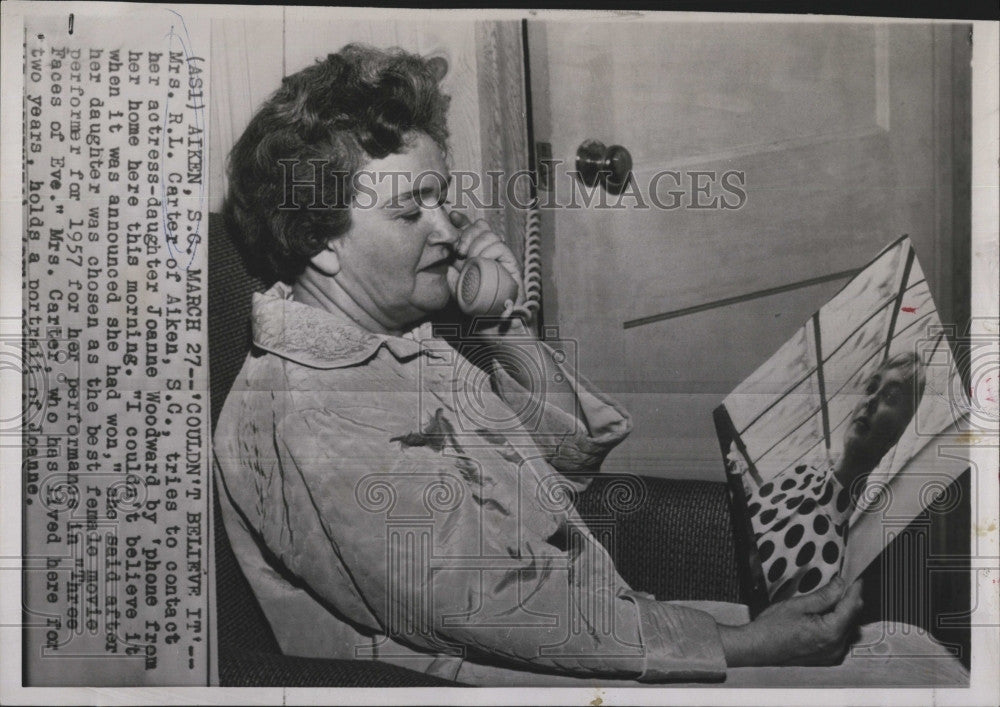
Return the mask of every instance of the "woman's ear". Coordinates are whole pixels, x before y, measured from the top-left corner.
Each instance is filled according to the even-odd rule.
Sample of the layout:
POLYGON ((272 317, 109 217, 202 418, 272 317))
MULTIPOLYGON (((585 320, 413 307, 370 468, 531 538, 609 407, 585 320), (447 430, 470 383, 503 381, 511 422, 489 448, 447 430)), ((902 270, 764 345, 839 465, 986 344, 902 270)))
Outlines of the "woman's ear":
POLYGON ((434 56, 428 59, 428 64, 435 76, 437 82, 440 82, 447 74, 449 67, 448 60, 442 56, 434 56))
POLYGON ((340 270, 339 254, 336 245, 338 239, 331 239, 322 250, 310 259, 311 266, 323 274, 331 277, 336 275, 340 270))

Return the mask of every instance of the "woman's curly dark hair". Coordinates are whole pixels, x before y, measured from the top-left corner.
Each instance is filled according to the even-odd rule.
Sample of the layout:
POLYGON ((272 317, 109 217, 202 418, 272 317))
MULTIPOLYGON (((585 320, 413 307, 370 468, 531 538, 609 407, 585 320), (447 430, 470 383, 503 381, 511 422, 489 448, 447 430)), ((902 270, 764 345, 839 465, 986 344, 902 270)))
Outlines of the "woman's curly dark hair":
POLYGON ((229 231, 240 244, 252 268, 270 282, 279 279, 291 283, 332 238, 343 234, 349 227, 354 175, 368 162, 404 150, 408 133, 423 132, 446 151, 448 134, 445 118, 449 99, 439 91, 440 64, 399 49, 383 50, 353 43, 283 80, 282 86, 258 110, 228 156, 229 191, 224 208, 229 231), (311 188, 298 187, 286 195, 286 182, 294 180, 316 182, 315 205, 311 188), (323 165, 324 179, 313 173, 310 159, 323 165))

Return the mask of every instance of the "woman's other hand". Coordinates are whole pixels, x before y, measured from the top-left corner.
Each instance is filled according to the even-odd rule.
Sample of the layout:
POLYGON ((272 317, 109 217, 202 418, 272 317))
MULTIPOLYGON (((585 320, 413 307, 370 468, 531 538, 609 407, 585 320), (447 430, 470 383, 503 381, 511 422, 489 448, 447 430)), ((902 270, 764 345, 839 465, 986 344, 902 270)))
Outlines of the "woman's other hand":
POLYGON ((810 594, 779 602, 769 607, 748 625, 736 627, 720 625, 719 629, 728 665, 732 667, 773 665, 833 665, 841 661, 853 635, 862 605, 860 580, 847 587, 841 578, 837 577, 824 587, 810 594))

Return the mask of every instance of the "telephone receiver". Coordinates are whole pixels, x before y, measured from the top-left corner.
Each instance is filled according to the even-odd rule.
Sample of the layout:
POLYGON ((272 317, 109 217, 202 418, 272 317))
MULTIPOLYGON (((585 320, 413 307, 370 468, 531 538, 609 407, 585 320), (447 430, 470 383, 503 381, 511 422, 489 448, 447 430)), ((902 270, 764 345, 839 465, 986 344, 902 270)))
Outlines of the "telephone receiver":
MULTIPOLYGON (((470 257, 462 266, 455 285, 454 296, 464 314, 471 316, 500 316, 516 301, 518 293, 518 283, 498 261, 486 258, 470 257)), ((456 228, 464 229, 472 223, 465 215, 457 211, 450 211, 449 218, 456 228)))
POLYGON ((463 266, 457 279, 454 294, 461 310, 468 316, 498 316, 504 313, 516 300, 518 292, 517 282, 498 261, 486 258, 473 257, 468 259, 463 266))

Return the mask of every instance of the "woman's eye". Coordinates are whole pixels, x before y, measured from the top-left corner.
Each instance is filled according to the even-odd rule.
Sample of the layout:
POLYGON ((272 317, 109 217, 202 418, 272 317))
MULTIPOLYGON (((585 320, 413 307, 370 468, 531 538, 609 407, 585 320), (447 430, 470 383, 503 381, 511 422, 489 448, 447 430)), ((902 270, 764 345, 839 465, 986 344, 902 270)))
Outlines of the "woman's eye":
POLYGON ((403 214, 400 218, 408 222, 415 222, 419 220, 422 215, 422 211, 419 209, 414 211, 403 214))

